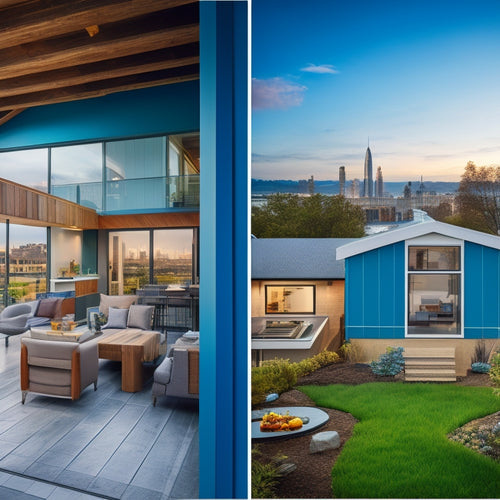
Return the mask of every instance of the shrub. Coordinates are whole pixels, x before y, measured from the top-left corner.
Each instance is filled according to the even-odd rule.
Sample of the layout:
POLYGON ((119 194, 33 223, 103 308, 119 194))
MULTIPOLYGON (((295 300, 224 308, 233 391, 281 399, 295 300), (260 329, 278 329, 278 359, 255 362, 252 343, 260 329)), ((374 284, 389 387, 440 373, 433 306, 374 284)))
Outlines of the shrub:
POLYGON ((258 404, 264 402, 267 395, 274 392, 280 394, 292 388, 296 383, 298 378, 308 374, 322 367, 339 361, 339 356, 335 352, 329 351, 324 351, 312 357, 308 358, 296 363, 292 363, 288 360, 275 358, 274 360, 264 362, 262 366, 252 368, 251 379, 252 404, 258 404))
POLYGON ((371 361, 370 366, 374 374, 381 376, 393 376, 399 373, 403 370, 404 366, 403 347, 387 347, 385 354, 380 355, 378 361, 371 361))
POLYGON ((292 365, 295 370, 297 377, 301 377, 313 372, 314 371, 325 366, 338 362, 340 358, 339 358, 338 354, 332 351, 327 351, 325 350, 310 358, 305 359, 292 365))
POLYGON ((495 392, 500 395, 500 351, 498 351, 491 357, 491 366, 489 374, 490 378, 496 387, 495 392))
POLYGON ((345 361, 349 362, 354 363, 360 360, 361 356, 360 349, 357 344, 353 344, 348 340, 342 344, 339 350, 342 357, 345 361))
POLYGON ((277 359, 270 361, 265 361, 262 366, 252 368, 251 376, 252 384, 252 404, 257 404, 263 402, 267 394, 274 392, 280 394, 288 390, 296 384, 297 379, 297 375, 294 368, 288 360, 275 358, 277 359))
POLYGON ((279 459, 273 462, 265 463, 261 462, 257 457, 261 454, 257 447, 252 449, 251 472, 252 498, 275 498, 276 493, 276 489, 280 475, 278 470, 279 466, 279 459))
POLYGON ((491 366, 489 363, 483 362, 473 362, 471 366, 472 371, 476 373, 488 373, 490 370, 491 366))

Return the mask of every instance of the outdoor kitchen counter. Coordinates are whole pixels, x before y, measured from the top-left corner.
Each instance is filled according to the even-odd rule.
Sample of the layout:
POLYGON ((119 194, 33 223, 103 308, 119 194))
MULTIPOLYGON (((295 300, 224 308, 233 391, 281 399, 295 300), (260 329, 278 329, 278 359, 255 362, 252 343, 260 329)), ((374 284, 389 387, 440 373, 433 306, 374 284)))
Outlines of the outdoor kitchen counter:
POLYGON ((251 346, 252 350, 294 350, 298 349, 303 350, 311 349, 327 324, 328 320, 328 316, 305 315, 292 315, 281 314, 277 315, 268 315, 264 317, 252 317, 252 342, 251 346), (254 334, 262 331, 265 327, 267 321, 302 321, 311 323, 311 330, 299 338, 261 338, 254 338, 254 334))

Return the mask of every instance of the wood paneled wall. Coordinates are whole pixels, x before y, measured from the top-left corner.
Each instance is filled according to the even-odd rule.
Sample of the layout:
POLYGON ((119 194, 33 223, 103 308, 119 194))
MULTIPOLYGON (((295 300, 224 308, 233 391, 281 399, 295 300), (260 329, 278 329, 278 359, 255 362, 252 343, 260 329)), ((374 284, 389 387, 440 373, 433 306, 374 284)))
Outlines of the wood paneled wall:
POLYGON ((199 212, 186 212, 116 215, 100 216, 93 210, 34 189, 0 178, 0 221, 9 219, 13 223, 38 226, 55 226, 68 228, 89 229, 109 229, 183 227, 199 227, 199 212))
POLYGON ((14 223, 42 226, 72 227, 80 229, 97 229, 99 225, 97 213, 93 210, 10 181, 0 178, 0 220, 8 219, 14 223))
POLYGON ((174 213, 133 214, 123 215, 111 215, 99 217, 99 228, 104 229, 148 228, 179 227, 199 227, 199 212, 176 212, 174 213))

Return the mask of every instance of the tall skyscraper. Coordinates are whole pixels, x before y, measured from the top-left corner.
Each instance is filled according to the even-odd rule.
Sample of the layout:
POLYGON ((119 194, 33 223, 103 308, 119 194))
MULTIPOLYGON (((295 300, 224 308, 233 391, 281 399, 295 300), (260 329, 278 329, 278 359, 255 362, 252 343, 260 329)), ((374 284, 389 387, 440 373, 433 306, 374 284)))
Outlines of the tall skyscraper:
POLYGON ((360 196, 360 183, 359 179, 353 179, 351 183, 350 190, 350 197, 353 198, 359 198, 360 196))
POLYGON ((373 182, 372 161, 372 157, 371 152, 369 146, 368 146, 365 157, 364 170, 364 178, 363 193, 363 197, 369 197, 369 198, 373 197, 373 182))
POLYGON ((375 184, 375 196, 378 198, 382 198, 384 194, 384 188, 382 170, 380 165, 377 169, 376 179, 375 184))
POLYGON ((343 196, 345 196, 345 166, 340 166, 339 169, 339 194, 343 196))

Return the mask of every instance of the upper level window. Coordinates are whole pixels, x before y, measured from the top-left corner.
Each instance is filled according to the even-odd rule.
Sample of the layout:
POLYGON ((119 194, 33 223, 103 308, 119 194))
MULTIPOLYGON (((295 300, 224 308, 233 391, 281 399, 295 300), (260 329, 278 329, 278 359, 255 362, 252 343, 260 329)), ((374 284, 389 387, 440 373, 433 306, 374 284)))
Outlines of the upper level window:
POLYGON ((48 190, 48 148, 37 149, 13 151, 0 153, 0 177, 23 185, 32 188, 45 192, 48 190))
POLYGON ((412 271, 443 270, 458 271, 460 270, 460 248, 455 246, 435 246, 431 247, 413 246, 409 248, 409 270, 412 271))

